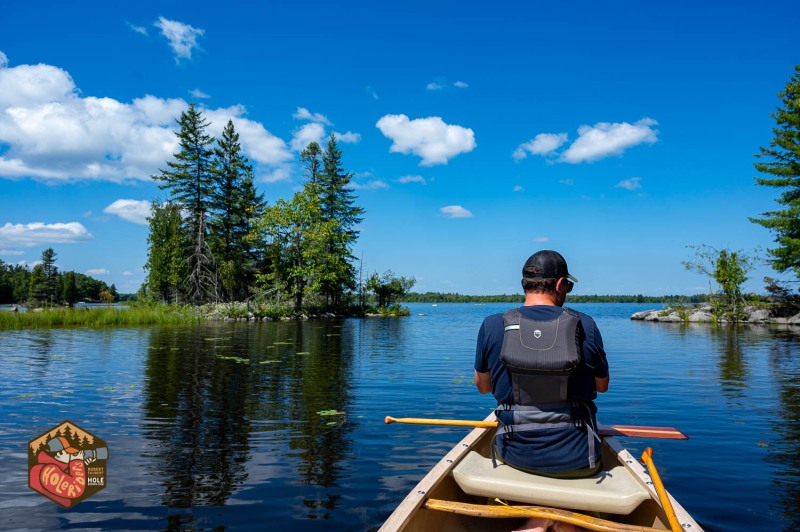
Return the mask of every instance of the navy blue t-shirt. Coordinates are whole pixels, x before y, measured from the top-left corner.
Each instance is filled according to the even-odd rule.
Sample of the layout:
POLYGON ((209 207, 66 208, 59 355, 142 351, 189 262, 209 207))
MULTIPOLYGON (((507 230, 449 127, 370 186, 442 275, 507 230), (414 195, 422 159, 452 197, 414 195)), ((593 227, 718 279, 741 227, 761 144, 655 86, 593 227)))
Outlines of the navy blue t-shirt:
MULTIPOLYGON (((589 467, 588 455, 589 451, 586 429, 577 427, 565 427, 514 433, 497 437, 497 447, 503 461, 518 467, 545 472, 559 472, 589 467)), ((593 400, 597 396, 594 379, 608 377, 608 366, 601 335, 593 319, 588 315, 578 312, 581 322, 582 363, 569 380, 570 397, 583 400, 593 415, 597 412, 593 400)), ((503 340, 504 326, 502 313, 486 317, 479 331, 476 350, 475 370, 481 373, 489 372, 493 388, 492 393, 499 404, 512 402, 512 387, 509 373, 500 358, 503 340)), ((564 311, 561 307, 541 305, 519 307, 523 317, 536 320, 554 320, 564 311)), ((510 423, 512 412, 499 412, 499 419, 510 423)), ((585 417, 585 412, 574 412, 573 417, 585 417)), ((596 444, 596 453, 598 458, 600 446, 596 444)))

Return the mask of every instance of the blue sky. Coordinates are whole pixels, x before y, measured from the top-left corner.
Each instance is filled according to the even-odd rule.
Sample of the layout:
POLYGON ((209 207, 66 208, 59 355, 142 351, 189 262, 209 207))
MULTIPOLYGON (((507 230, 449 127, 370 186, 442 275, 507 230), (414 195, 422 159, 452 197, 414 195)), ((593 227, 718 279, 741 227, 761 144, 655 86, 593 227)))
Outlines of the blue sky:
MULTIPOLYGON (((215 134, 232 118, 268 202, 291 196, 303 179, 296 158, 303 144, 337 132, 365 216, 356 250, 367 272, 388 270, 418 279, 415 290, 481 294, 518 293, 521 264, 539 248, 559 249, 568 260, 580 294, 688 294, 708 291, 707 279, 683 269, 691 245, 705 244, 750 252, 772 246, 771 233, 747 220, 775 207, 776 191, 754 186, 754 154, 771 140, 777 96, 800 61, 800 5, 795 2, 472 2, 143 2, 7 3, 0 18, 0 260, 33 265, 45 247, 55 248, 60 269, 80 271, 115 284, 121 292, 135 292, 144 279, 148 202, 163 196, 151 178, 176 149, 173 122, 192 100, 202 108, 215 134)), ((768 266, 754 270, 748 290, 761 291, 768 266)))

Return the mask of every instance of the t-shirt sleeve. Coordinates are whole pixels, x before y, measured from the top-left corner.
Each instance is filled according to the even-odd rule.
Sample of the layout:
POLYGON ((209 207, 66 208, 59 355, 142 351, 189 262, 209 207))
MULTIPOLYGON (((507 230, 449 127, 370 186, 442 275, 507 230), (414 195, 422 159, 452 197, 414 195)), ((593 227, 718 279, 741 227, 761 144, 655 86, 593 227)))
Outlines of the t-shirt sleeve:
POLYGON ((609 376, 609 368, 601 334, 594 321, 589 317, 585 326, 586 334, 586 339, 584 347, 584 352, 586 356, 586 364, 593 368, 594 376, 598 378, 604 378, 609 376))
POLYGON ((476 349, 474 366, 475 372, 484 373, 489 371, 488 358, 488 351, 486 348, 486 338, 487 334, 486 327, 487 321, 484 320, 479 330, 476 345, 476 349))

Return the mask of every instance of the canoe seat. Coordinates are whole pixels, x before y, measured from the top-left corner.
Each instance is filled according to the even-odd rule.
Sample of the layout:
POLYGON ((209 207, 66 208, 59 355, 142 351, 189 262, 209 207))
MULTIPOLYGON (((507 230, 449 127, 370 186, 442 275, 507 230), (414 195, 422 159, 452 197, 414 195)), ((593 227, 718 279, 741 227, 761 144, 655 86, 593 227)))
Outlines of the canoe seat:
POLYGON ((526 473, 499 462, 497 468, 493 467, 491 459, 482 456, 472 450, 453 470, 452 474, 457 483, 464 492, 471 495, 508 500, 531 504, 577 510, 605 512, 622 515, 629 514, 644 501, 651 498, 648 492, 622 465, 618 465, 607 471, 602 471, 595 476, 579 479, 555 479, 526 473))

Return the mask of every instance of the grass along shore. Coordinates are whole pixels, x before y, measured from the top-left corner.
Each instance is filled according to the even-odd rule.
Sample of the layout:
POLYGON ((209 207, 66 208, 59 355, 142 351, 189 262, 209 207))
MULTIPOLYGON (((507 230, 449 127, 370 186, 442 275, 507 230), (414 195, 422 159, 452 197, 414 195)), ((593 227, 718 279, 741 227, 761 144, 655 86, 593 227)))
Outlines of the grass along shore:
MULTIPOLYGON (((210 304, 200 306, 180 305, 153 305, 107 306, 71 308, 65 307, 39 308, 16 311, 0 309, 0 330, 79 326, 88 327, 121 326, 140 326, 182 324, 205 320, 251 321, 291 319, 335 318, 346 316, 310 309, 302 313, 296 313, 290 304, 268 303, 249 303, 235 302, 210 304)), ((347 317, 376 317, 405 316, 409 315, 408 309, 395 305, 387 308, 365 307, 354 307, 347 313, 347 317)))
POLYGON ((0 330, 56 327, 65 326, 82 326, 91 327, 114 326, 130 326, 189 323, 202 318, 193 308, 187 306, 137 307, 123 307, 68 308, 64 307, 37 309, 16 312, 8 311, 0 311, 0 330))

